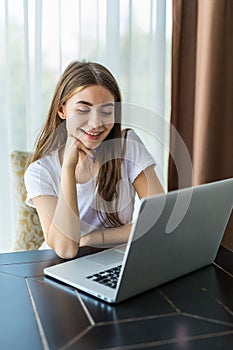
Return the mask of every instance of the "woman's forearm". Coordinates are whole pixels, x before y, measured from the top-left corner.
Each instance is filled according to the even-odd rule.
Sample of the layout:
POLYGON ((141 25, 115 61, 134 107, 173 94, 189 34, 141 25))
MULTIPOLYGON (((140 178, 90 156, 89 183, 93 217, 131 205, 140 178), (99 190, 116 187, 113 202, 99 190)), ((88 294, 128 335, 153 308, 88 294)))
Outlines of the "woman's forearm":
POLYGON ((75 174, 75 170, 71 167, 62 169, 60 191, 59 196, 57 204, 49 231, 48 236, 48 243, 56 252, 60 256, 64 258, 71 258, 77 255, 79 245, 80 237, 80 223, 78 205, 77 200, 77 196, 75 174))
POLYGON ((80 242, 80 246, 86 246, 99 247, 108 248, 125 243, 128 241, 129 235, 131 230, 132 224, 128 224, 123 226, 114 228, 98 229, 100 230, 93 231, 81 237, 80 242))

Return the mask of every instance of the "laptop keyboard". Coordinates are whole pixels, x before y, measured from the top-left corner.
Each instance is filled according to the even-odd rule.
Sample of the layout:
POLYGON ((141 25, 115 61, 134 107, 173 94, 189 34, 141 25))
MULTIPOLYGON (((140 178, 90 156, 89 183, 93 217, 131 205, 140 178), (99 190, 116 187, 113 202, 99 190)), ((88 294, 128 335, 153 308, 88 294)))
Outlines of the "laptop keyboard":
POLYGON ((118 280, 122 264, 113 268, 106 270, 100 272, 93 275, 87 276, 87 278, 95 282, 103 284, 111 288, 115 289, 117 285, 118 280))

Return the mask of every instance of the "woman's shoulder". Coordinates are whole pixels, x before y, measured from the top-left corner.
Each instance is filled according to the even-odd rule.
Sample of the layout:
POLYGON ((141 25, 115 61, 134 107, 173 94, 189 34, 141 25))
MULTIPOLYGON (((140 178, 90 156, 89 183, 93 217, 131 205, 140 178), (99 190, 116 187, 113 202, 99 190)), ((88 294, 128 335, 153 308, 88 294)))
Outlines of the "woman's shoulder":
POLYGON ((142 142, 139 136, 134 129, 128 128, 124 129, 122 131, 122 137, 125 139, 136 140, 140 140, 142 142))
POLYGON ((151 154, 147 148, 145 144, 139 135, 132 129, 126 129, 125 139, 124 146, 124 150, 126 158, 131 159, 139 160, 141 161, 144 159, 148 159, 152 160, 153 158, 151 154))
POLYGON ((26 172, 29 172, 34 171, 32 172, 41 171, 44 167, 44 169, 51 170, 58 167, 59 163, 58 151, 54 151, 49 154, 29 164, 29 165, 26 170, 26 172))
POLYGON ((144 146, 144 143, 140 137, 134 129, 124 129, 122 132, 122 138, 127 141, 126 142, 127 146, 125 147, 134 147, 138 145, 139 147, 144 146))
POLYGON ((124 154, 122 164, 122 170, 123 174, 129 178, 132 183, 141 172, 142 171, 149 166, 155 165, 154 159, 146 147, 144 143, 140 137, 133 129, 129 129, 126 136, 124 145, 124 154))

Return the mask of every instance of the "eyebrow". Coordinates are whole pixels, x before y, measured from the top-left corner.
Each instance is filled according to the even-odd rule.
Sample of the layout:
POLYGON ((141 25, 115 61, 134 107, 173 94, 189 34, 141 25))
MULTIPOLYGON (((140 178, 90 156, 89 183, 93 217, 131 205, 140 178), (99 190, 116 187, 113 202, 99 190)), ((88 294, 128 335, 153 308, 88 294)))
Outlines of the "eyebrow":
POLYGON ((89 106, 93 106, 94 105, 86 101, 82 100, 78 101, 74 104, 84 104, 89 106))
MULTIPOLYGON (((81 100, 79 101, 77 101, 76 104, 83 104, 89 106, 93 106, 93 104, 87 101, 81 100)), ((111 106, 109 107, 114 107, 114 103, 110 102, 109 103, 101 104, 101 107, 107 107, 111 106)))

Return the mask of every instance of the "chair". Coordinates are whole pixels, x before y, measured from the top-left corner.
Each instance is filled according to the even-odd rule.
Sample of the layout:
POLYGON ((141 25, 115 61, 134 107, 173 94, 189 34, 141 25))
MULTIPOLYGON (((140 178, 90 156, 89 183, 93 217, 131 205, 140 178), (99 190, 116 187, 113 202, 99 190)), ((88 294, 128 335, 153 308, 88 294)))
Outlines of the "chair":
POLYGON ((39 248, 44 241, 43 232, 40 223, 38 215, 35 209, 26 205, 25 201, 26 199, 26 189, 24 183, 24 175, 26 163, 30 153, 21 151, 13 151, 10 156, 14 185, 14 191, 16 203, 16 222, 14 236, 13 249, 14 251, 29 250, 34 250, 39 248))

